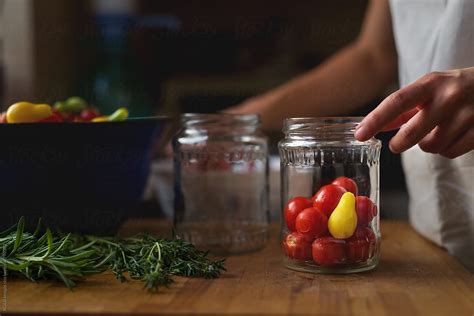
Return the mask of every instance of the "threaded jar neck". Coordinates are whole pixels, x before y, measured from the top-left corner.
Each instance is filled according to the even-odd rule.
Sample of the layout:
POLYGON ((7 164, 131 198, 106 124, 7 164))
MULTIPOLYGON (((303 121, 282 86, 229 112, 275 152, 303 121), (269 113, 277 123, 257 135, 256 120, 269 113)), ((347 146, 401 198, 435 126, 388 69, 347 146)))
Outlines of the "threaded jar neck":
POLYGON ((333 141, 338 141, 336 140, 345 141, 343 140, 349 141, 354 140, 355 142, 354 134, 356 126, 362 121, 363 117, 305 117, 303 118, 288 118, 284 120, 283 132, 288 138, 299 139, 313 139, 333 141))
POLYGON ((181 115, 181 122, 183 127, 187 130, 214 132, 246 131, 254 131, 258 129, 260 125, 260 117, 256 114, 233 114, 223 113, 211 114, 189 113, 181 115))
POLYGON ((286 137, 280 141, 278 145, 282 164, 294 166, 312 166, 325 164, 348 163, 365 163, 371 165, 378 162, 381 146, 381 141, 373 137, 371 139, 362 142, 355 139, 354 134, 356 125, 362 121, 363 117, 323 117, 319 118, 289 118, 285 120, 283 131, 286 137))

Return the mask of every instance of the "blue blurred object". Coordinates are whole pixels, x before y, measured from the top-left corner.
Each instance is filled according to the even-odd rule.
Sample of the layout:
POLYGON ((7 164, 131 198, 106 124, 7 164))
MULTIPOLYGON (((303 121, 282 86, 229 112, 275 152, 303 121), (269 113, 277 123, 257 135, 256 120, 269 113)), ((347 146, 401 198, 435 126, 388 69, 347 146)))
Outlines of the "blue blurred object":
POLYGON ((66 232, 105 234, 115 233, 125 215, 131 212, 140 203, 148 178, 153 146, 158 142, 164 143, 171 120, 165 117, 131 119, 121 122, 91 123, 48 123, 0 124, 0 206, 0 229, 5 229, 17 222, 20 216, 26 216, 32 227, 41 216, 47 225, 66 232))
POLYGON ((153 113, 152 106, 153 102, 150 95, 150 89, 156 88, 156 82, 151 85, 144 77, 130 43, 131 36, 137 27, 152 27, 169 30, 171 32, 177 32, 181 26, 178 18, 171 15, 152 15, 141 18, 126 5, 122 8, 123 3, 108 1, 109 10, 117 6, 112 12, 106 11, 100 11, 95 14, 93 20, 97 28, 97 35, 94 39, 98 54, 95 66, 90 68, 91 72, 86 74, 85 80, 81 80, 78 94, 84 96, 94 104, 104 113, 112 112, 118 106, 127 105, 128 109, 132 115, 147 116, 153 113))

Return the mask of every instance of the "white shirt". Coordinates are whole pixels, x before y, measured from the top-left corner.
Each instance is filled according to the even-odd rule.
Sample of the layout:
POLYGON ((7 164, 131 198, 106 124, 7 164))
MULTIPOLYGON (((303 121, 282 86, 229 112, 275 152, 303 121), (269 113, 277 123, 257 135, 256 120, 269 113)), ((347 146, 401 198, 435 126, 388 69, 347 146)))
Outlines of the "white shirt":
MULTIPOLYGON (((403 154, 402 159, 410 200, 409 214, 410 222, 417 231, 434 242, 444 247, 455 256, 470 270, 474 273, 474 151, 452 160, 436 155, 425 153, 416 146, 403 154)), ((399 65, 399 80, 402 87, 414 81, 428 72, 464 68, 474 66, 474 0, 391 0, 390 4, 399 65)))

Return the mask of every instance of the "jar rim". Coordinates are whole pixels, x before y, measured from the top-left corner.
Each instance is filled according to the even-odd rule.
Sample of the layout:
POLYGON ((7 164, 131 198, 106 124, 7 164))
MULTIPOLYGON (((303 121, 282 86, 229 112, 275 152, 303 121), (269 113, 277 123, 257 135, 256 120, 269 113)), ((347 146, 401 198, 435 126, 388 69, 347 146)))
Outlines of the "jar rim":
POLYGON ((260 124, 260 116, 257 114, 245 114, 223 113, 185 113, 181 115, 181 122, 185 125, 189 127, 193 126, 197 126, 205 124, 220 125, 228 124, 235 125, 233 124, 252 125, 256 125, 260 124))
POLYGON ((333 130, 346 131, 346 132, 354 130, 357 125, 362 121, 364 117, 360 116, 356 116, 338 117, 332 116, 334 117, 305 117, 285 118, 283 126, 283 133, 301 133, 314 131, 333 130))
POLYGON ((374 137, 366 141, 362 142, 355 139, 355 131, 358 124, 365 118, 361 116, 347 116, 345 117, 306 117, 288 118, 284 120, 283 132, 287 139, 311 141, 321 142, 325 142, 326 145, 330 143, 337 144, 341 142, 347 142, 354 144, 380 143, 380 141, 374 137))
POLYGON ((364 118, 363 116, 343 116, 339 117, 335 116, 330 116, 326 117, 298 117, 286 118, 284 121, 284 128, 298 127, 298 124, 311 124, 319 126, 325 125, 344 124, 357 124, 361 122, 364 118))

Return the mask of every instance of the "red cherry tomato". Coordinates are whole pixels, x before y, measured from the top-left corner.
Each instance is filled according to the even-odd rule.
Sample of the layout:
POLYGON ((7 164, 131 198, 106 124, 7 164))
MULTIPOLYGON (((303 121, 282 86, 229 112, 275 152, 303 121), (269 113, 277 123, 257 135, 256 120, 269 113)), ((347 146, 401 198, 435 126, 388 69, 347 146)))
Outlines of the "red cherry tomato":
POLYGON ((303 197, 296 197, 292 199, 287 203, 287 204, 284 211, 285 221, 287 226, 290 231, 294 231, 296 230, 295 225, 295 221, 298 214, 305 209, 311 207, 312 203, 310 199, 303 197))
POLYGON ((88 107, 81 111, 80 116, 81 119, 88 122, 97 117, 101 115, 100 114, 98 110, 94 108, 90 107, 88 107))
POLYGON ((311 259, 311 243, 306 241, 303 235, 297 232, 292 232, 286 236, 283 242, 283 248, 286 255, 291 258, 301 260, 307 260, 311 259))
POLYGON ((374 232, 370 228, 366 227, 358 227, 351 238, 347 239, 349 240, 358 239, 362 239, 366 240, 370 242, 374 242, 376 241, 376 237, 374 232))
POLYGON ((330 237, 322 237, 315 240, 312 244, 312 256, 314 261, 318 264, 322 266, 328 266, 328 267, 340 264, 344 262, 345 258, 345 240, 341 240, 330 237))
POLYGON ((52 123, 63 122, 63 120, 62 116, 55 112, 53 112, 52 115, 39 121, 40 122, 48 122, 52 123))
POLYGON ((300 212, 296 218, 295 222, 295 226, 296 230, 304 236, 306 240, 310 242, 319 237, 323 236, 327 232, 328 228, 328 219, 326 215, 319 209, 313 207, 309 207, 300 212))
POLYGON ((375 204, 366 196, 358 196, 357 195, 356 200, 357 225, 360 227, 364 227, 368 226, 368 225, 377 214, 377 208, 375 204))
POLYGON ((6 114, 6 112, 1 112, 0 115, 0 123, 7 123, 6 114))
POLYGON ((324 186, 320 188, 316 194, 312 198, 313 202, 313 206, 320 209, 328 218, 336 207, 341 197, 347 190, 342 187, 338 185, 330 184, 324 186))
POLYGON ((365 261, 372 257, 375 249, 376 241, 376 237, 372 230, 368 228, 364 227, 365 228, 358 228, 354 234, 351 238, 347 240, 346 247, 346 255, 348 262, 354 263, 361 262, 365 261))
POLYGON ((348 262, 355 263, 362 262, 366 261, 369 257, 370 245, 366 240, 360 239, 355 239, 357 240, 352 240, 347 242, 346 249, 346 254, 348 262))
POLYGON ((74 117, 74 115, 72 113, 68 112, 62 112, 55 109, 53 109, 53 113, 58 115, 61 116, 61 117, 64 122, 68 122, 73 121, 74 117))
POLYGON ((337 178, 331 183, 337 185, 338 185, 344 188, 347 192, 352 192, 356 197, 358 193, 358 188, 356 182, 350 178, 342 176, 337 178))

